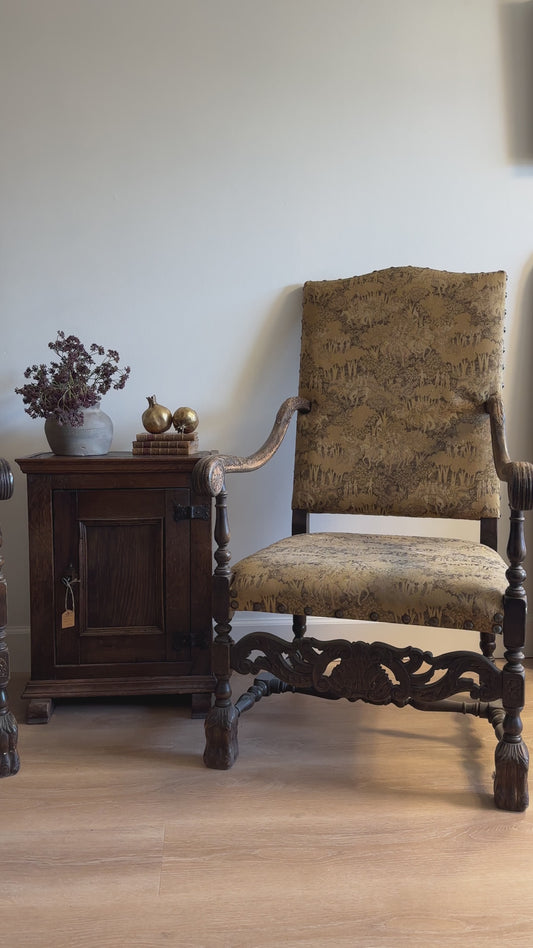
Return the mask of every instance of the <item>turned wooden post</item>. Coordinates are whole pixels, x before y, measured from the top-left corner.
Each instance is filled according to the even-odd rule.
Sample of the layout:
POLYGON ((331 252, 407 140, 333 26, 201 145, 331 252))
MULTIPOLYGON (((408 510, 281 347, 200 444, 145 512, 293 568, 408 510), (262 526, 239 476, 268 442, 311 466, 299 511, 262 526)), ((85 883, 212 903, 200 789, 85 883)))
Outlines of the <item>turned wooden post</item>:
POLYGON ((204 753, 204 762, 208 767, 216 769, 229 769, 238 756, 238 745, 237 728, 239 713, 232 702, 230 651, 232 644, 230 619, 233 613, 229 603, 229 587, 231 576, 230 560, 231 556, 228 546, 230 539, 230 532, 227 511, 227 493, 225 487, 216 495, 216 514, 214 536, 217 546, 214 556, 217 564, 213 578, 213 613, 215 621, 214 631, 215 635, 212 647, 212 671, 216 679, 215 702, 205 721, 206 746, 204 753))
POLYGON ((506 550, 510 565, 506 573, 509 584, 505 596, 504 642, 506 663, 502 672, 502 701, 505 714, 503 722, 503 735, 497 746, 495 757, 496 767, 494 791, 496 805, 503 809, 519 811, 526 809, 528 802, 527 776, 529 763, 528 749, 522 739, 522 723, 520 714, 524 707, 525 679, 523 664, 527 605, 524 583, 526 572, 522 565, 526 555, 524 528, 524 515, 521 510, 511 509, 509 542, 506 550))
MULTIPOLYGON (((482 518, 480 522, 480 542, 494 550, 497 551, 498 547, 498 520, 495 518, 482 518)), ((493 632, 482 632, 480 635, 480 641, 479 645, 483 655, 493 661, 496 646, 496 634, 493 632)))
MULTIPOLYGON (((9 654, 6 639, 7 611, 7 585, 2 571, 4 560, 0 553, 0 778, 16 774, 19 769, 20 763, 17 749, 18 729, 15 717, 9 710, 6 690, 9 680, 9 654)), ((13 476, 7 461, 0 459, 0 500, 9 499, 13 492, 13 476)), ((2 535, 0 530, 0 548, 2 544, 2 535)))
MULTIPOLYGON (((309 529, 310 517, 308 511, 295 508, 292 513, 292 535, 299 535, 308 533, 309 529)), ((305 635, 307 627, 307 614, 294 614, 292 629, 295 638, 300 638, 305 635)))

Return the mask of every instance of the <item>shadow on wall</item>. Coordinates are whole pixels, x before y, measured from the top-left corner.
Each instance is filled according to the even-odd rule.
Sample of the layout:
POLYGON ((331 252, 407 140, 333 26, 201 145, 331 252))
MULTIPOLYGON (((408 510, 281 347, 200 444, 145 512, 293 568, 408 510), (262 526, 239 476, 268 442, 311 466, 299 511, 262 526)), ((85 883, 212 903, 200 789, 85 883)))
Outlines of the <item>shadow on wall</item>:
POLYGON ((269 433, 278 409, 285 398, 296 394, 298 386, 302 287, 287 287, 272 305, 246 354, 240 356, 239 363, 227 367, 227 384, 214 414, 204 415, 202 420, 224 440, 217 447, 225 453, 250 454, 258 449, 269 433))
MULTIPOLYGON (((228 366, 226 386, 219 401, 217 412, 203 418, 204 424, 217 433, 215 447, 223 453, 247 456, 258 450, 270 433, 277 412, 285 398, 298 394, 301 323, 302 286, 291 286, 282 291, 267 313, 245 356, 241 355, 238 364, 228 366)), ((290 508, 294 454, 295 418, 279 451, 265 467, 253 473, 230 475, 228 479, 228 506, 232 538, 230 546, 233 562, 290 532, 290 508)))
POLYGON ((510 163, 519 166, 530 166, 533 173, 533 0, 518 2, 503 2, 500 7, 500 21, 502 66, 508 154, 510 163))

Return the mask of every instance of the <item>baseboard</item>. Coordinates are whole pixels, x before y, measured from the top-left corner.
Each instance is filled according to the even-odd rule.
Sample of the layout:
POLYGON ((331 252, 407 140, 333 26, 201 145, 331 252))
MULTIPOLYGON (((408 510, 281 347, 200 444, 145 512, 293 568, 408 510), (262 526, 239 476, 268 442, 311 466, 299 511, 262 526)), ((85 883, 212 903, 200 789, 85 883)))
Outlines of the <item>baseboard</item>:
POLYGON ((31 661, 30 630, 28 627, 18 627, 8 626, 7 631, 6 640, 9 652, 10 670, 12 674, 20 674, 30 676, 31 661))

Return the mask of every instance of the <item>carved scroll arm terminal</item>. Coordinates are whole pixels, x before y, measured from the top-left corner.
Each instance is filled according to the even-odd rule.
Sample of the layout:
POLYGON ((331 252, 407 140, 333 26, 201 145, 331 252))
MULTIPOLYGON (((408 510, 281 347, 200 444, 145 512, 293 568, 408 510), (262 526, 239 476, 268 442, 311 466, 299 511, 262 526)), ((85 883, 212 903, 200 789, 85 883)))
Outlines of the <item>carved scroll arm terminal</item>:
POLYGON ((254 453, 246 457, 223 455, 213 455, 198 462, 193 471, 193 483, 197 493, 208 494, 215 497, 225 489, 225 476, 229 473, 244 473, 253 471, 261 467, 271 459, 281 445, 291 419, 295 412, 308 412, 310 408, 310 401, 296 396, 285 400, 278 412, 270 434, 262 446, 254 453))
POLYGON ((495 395, 488 399, 485 408, 490 417, 493 454, 497 474, 501 481, 507 484, 510 508, 522 511, 533 509, 533 464, 522 461, 512 461, 509 456, 506 440, 504 408, 501 398, 495 395))
POLYGON ((13 493, 13 486, 14 482, 12 473, 8 462, 4 459, 0 457, 0 500, 9 500, 13 493))

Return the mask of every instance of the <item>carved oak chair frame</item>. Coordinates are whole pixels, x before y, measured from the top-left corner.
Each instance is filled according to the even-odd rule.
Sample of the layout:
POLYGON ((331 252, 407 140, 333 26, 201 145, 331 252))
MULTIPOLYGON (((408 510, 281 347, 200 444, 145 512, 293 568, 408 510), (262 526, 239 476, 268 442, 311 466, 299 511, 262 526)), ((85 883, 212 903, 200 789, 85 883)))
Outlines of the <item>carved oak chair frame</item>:
MULTIPOLYGON (((226 475, 254 471, 268 463, 280 446, 295 412, 302 419, 316 408, 300 386, 300 396, 287 399, 280 409, 269 437, 258 451, 247 457, 212 455, 199 461, 194 472, 195 489, 216 499, 213 610, 216 633, 212 648, 212 664, 216 680, 215 703, 207 718, 204 760, 208 768, 229 769, 238 755, 237 726, 239 716, 266 695, 290 691, 330 698, 345 698, 379 704, 408 705, 423 711, 455 711, 488 719, 496 735, 494 798, 498 808, 520 811, 528 806, 528 750, 522 738, 521 712, 524 706, 524 669, 522 664, 526 622, 524 511, 533 508, 533 464, 511 461, 506 444, 504 411, 499 391, 492 391, 479 408, 490 420, 491 455, 498 480, 506 485, 510 512, 507 564, 501 563, 505 578, 500 610, 494 614, 492 628, 480 632, 480 652, 456 650, 435 656, 412 646, 398 648, 379 642, 320 641, 306 636, 306 608, 300 614, 281 605, 267 609, 261 604, 245 607, 266 611, 293 611, 293 642, 265 632, 252 632, 235 643, 231 636, 231 619, 240 602, 234 600, 227 504, 226 475), (267 672, 269 676, 257 678, 245 694, 233 703, 230 679, 233 671, 243 674, 267 672), (503 632, 505 663, 499 668, 493 658, 497 636, 503 632)), ((481 546, 497 551, 497 517, 476 516, 480 523, 481 546)), ((405 276, 432 280, 439 271, 394 268, 377 272, 394 281, 405 276)), ((309 510, 293 504, 292 537, 309 533, 309 510)), ((469 620, 462 627, 476 628, 469 620)), ((397 621, 413 621, 407 615, 397 621)), ((447 540, 441 542, 444 555, 447 540)), ((434 621, 420 624, 442 624, 434 621)))
MULTIPOLYGON (((7 690, 10 675, 9 654, 6 638, 7 612, 7 585, 3 573, 3 558, 0 553, 0 778, 16 774, 21 766, 17 748, 18 736, 18 726, 15 717, 9 708, 7 690)), ((11 498, 13 491, 13 476, 8 462, 0 457, 0 500, 7 500, 11 498)), ((2 545, 2 534, 0 529, 0 548, 2 545)))

